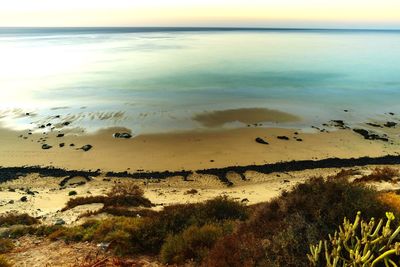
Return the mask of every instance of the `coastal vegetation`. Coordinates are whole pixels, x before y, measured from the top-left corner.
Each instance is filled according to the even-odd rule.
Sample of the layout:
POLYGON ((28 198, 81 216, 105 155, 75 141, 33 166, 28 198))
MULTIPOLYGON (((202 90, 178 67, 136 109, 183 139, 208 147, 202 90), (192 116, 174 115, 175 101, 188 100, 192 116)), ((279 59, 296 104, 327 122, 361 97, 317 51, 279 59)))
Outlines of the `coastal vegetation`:
MULTIPOLYGON (((359 181, 352 181, 348 178, 356 174, 354 170, 345 170, 327 178, 311 178, 268 202, 247 206, 243 203, 226 197, 219 197, 200 203, 165 206, 161 211, 152 210, 153 205, 144 195, 141 187, 130 185, 116 185, 105 196, 71 198, 64 210, 90 203, 104 203, 104 207, 99 211, 87 214, 82 218, 84 222, 73 226, 34 224, 28 221, 9 227, 3 231, 1 242, 4 252, 12 248, 10 238, 14 239, 27 235, 40 236, 52 241, 77 242, 89 242, 97 244, 111 252, 122 261, 131 259, 141 255, 149 255, 164 264, 168 264, 223 267, 228 266, 332 266, 337 260, 338 247, 344 236, 350 241, 341 247, 353 246, 354 254, 342 250, 341 263, 353 262, 360 255, 364 261, 367 254, 370 264, 387 251, 393 251, 397 245, 398 222, 400 198, 396 191, 388 192, 380 192, 362 182, 367 177, 374 177, 374 181, 387 181, 389 176, 395 177, 395 171, 388 168, 374 170, 371 174, 362 176, 359 181), (370 227, 375 233, 367 239, 369 243, 380 237, 375 246, 357 245, 358 240, 365 238, 366 227, 370 227), (365 221, 361 218, 376 218, 375 221, 365 221), (107 214, 107 218, 95 216, 100 213, 107 214), (387 218, 384 223, 378 223, 381 218, 387 218)), ((88 263, 104 259, 87 259, 88 263)), ((395 255, 391 254, 387 261, 391 261, 395 255)), ((84 262, 81 266, 91 266, 84 262)))

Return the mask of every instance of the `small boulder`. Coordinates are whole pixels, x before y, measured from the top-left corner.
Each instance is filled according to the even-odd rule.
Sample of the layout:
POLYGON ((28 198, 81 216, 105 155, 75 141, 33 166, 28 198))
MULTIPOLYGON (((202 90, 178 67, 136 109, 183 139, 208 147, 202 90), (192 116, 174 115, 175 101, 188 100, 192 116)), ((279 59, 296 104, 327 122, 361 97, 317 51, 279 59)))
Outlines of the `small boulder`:
POLYGON ((43 144, 42 147, 42 149, 47 150, 52 148, 53 147, 47 144, 43 144))
POLYGON ((257 143, 264 144, 268 145, 269 143, 263 139, 259 137, 258 136, 255 140, 257 143))
POLYGON ((115 138, 128 139, 132 138, 132 135, 130 133, 126 133, 126 132, 124 133, 116 133, 112 136, 115 138))
POLYGON ((81 149, 86 152, 92 149, 93 146, 89 144, 87 145, 85 145, 80 148, 81 149))
POLYGON ((24 196, 20 198, 20 201, 23 202, 27 202, 28 200, 29 199, 25 196, 24 196))
POLYGON ((397 124, 398 123, 394 122, 389 121, 384 124, 385 127, 392 128, 396 126, 397 124))
POLYGON ((277 136, 278 139, 283 140, 289 140, 289 137, 285 136, 277 136))

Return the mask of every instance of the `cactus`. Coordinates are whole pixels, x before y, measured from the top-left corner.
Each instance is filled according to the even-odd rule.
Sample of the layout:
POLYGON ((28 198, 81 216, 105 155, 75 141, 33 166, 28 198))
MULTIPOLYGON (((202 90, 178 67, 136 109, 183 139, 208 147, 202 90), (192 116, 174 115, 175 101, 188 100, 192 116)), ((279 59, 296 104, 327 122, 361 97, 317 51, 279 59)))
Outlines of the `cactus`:
POLYGON ((311 266, 344 267, 368 267, 387 266, 396 267, 400 266, 400 242, 395 242, 400 232, 400 226, 393 230, 391 226, 395 218, 394 214, 390 212, 386 212, 386 225, 381 218, 377 224, 373 217, 368 222, 361 219, 361 212, 358 212, 353 223, 345 217, 343 223, 333 235, 329 235, 329 240, 320 241, 317 245, 310 245, 310 252, 307 256, 310 262, 311 266), (324 244, 324 253, 322 253, 322 244, 324 244))

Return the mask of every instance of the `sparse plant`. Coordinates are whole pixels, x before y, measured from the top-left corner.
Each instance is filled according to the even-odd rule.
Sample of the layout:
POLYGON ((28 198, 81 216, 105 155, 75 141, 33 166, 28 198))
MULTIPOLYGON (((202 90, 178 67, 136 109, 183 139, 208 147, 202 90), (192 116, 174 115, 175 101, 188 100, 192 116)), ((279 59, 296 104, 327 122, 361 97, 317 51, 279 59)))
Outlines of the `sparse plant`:
POLYGON ((206 256, 209 250, 219 238, 226 234, 226 229, 219 225, 213 224, 207 224, 201 227, 193 225, 183 231, 183 232, 176 235, 170 235, 166 240, 161 249, 160 253, 162 261, 167 264, 169 263, 182 264, 188 260, 192 260, 199 262, 206 256))
POLYGON ((13 243, 10 239, 6 238, 0 238, 0 254, 2 254, 6 253, 10 251, 14 248, 14 244, 13 243))
POLYGON ((371 174, 362 177, 355 180, 354 182, 379 182, 383 181, 388 182, 397 182, 399 179, 400 174, 399 170, 392 168, 388 167, 384 167, 382 168, 375 168, 371 174))
POLYGON ((12 265, 9 261, 4 255, 0 255, 0 267, 12 267, 12 265))
POLYGON ((339 266, 358 266, 373 267, 384 263, 385 266, 397 266, 396 262, 400 260, 400 243, 396 242, 398 234, 400 233, 400 225, 396 228, 392 227, 395 217, 393 213, 389 212, 386 213, 386 224, 382 218, 378 222, 373 218, 368 221, 361 220, 361 212, 358 212, 353 223, 345 217, 343 224, 333 235, 329 235, 329 240, 320 241, 315 245, 310 245, 310 252, 307 256, 312 266, 330 266, 334 267, 339 266))
POLYGON ((39 220, 33 217, 28 214, 24 213, 25 214, 8 213, 0 216, 0 227, 6 227, 14 225, 31 225, 38 224, 39 222, 39 220))

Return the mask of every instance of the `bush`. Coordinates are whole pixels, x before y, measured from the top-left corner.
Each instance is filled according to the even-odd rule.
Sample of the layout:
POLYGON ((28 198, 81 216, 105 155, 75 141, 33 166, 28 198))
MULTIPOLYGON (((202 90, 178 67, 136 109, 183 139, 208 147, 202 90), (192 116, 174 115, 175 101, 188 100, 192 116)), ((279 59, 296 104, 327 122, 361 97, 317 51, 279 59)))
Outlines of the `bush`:
POLYGON ((219 266, 223 267, 228 266, 238 266, 247 267, 258 266, 262 265, 264 253, 263 247, 261 239, 257 238, 252 234, 245 234, 239 235, 236 233, 225 236, 218 240, 213 248, 209 253, 207 258, 203 262, 202 266, 207 267, 215 267, 219 266))
POLYGON ((4 215, 0 216, 0 227, 6 227, 14 225, 32 225, 37 224, 40 222, 37 219, 25 213, 26 214, 18 214, 11 213, 4 215))
POLYGON ((78 195, 77 194, 77 192, 75 191, 71 191, 67 194, 70 196, 78 195))
POLYGON ((143 197, 143 192, 138 186, 134 185, 126 184, 128 185, 117 185, 113 187, 109 193, 105 196, 99 196, 79 197, 71 199, 67 202, 66 207, 61 211, 65 211, 72 208, 82 205, 97 203, 103 203, 105 207, 140 207, 138 206, 147 207, 151 207, 154 205, 147 198, 143 197))
POLYGON ((0 238, 0 254, 6 253, 10 251, 14 248, 14 246, 13 242, 9 239, 4 238, 0 238))
POLYGON ((374 181, 379 182, 383 181, 390 182, 394 182, 398 181, 399 177, 400 174, 398 170, 392 168, 386 167, 382 168, 375 168, 371 174, 360 178, 355 180, 355 182, 372 182, 374 181))
MULTIPOLYGON (((258 245, 263 244, 264 250, 263 259, 253 258, 256 253, 244 254, 238 263, 230 262, 230 267, 243 266, 243 262, 250 262, 254 260, 268 266, 309 266, 306 256, 308 244, 316 242, 336 229, 336 225, 340 223, 343 217, 353 218, 355 210, 361 210, 367 217, 382 217, 385 210, 389 210, 389 206, 378 201, 378 192, 361 184, 350 183, 343 179, 330 179, 326 181, 321 178, 313 178, 305 183, 297 185, 291 192, 285 192, 279 197, 267 203, 259 205, 248 221, 239 226, 236 239, 240 240, 249 235, 259 238, 258 245)), ((221 245, 214 247, 209 255, 230 255, 230 251, 239 251, 242 243, 238 242, 235 249, 232 243, 229 249, 221 245)), ((211 266, 227 266, 217 261, 211 266)))
POLYGON ((195 226, 191 226, 183 231, 182 233, 175 235, 170 235, 166 240, 161 249, 160 253, 162 262, 166 264, 176 263, 177 264, 182 264, 188 260, 192 260, 199 262, 205 257, 209 250, 219 238, 225 234, 226 229, 216 224, 207 224, 201 227, 195 226))
MULTIPOLYGON (((220 197, 203 203, 169 206, 158 212, 148 210, 138 211, 131 211, 124 209, 105 207, 104 210, 111 213, 115 212, 135 217, 115 217, 99 221, 95 220, 90 220, 79 226, 70 227, 58 226, 45 226, 35 227, 31 226, 19 227, 14 227, 7 230, 2 234, 14 238, 29 234, 33 235, 46 236, 53 240, 61 239, 69 242, 90 241, 110 243, 110 248, 119 254, 150 253, 159 253, 162 246, 169 235, 176 235, 180 233, 190 226, 194 226, 201 227, 207 224, 220 224, 226 221, 237 220, 243 220, 247 218, 247 214, 246 207, 239 203, 231 200, 225 197, 220 197), (138 217, 137 214, 141 214, 146 217, 138 217)), ((113 194, 114 197, 119 194, 113 194)))
POLYGON ((393 192, 387 192, 379 195, 378 199, 383 203, 387 205, 399 213, 400 213, 400 196, 397 194, 393 192))
POLYGON ((0 267, 12 267, 12 265, 4 255, 0 255, 0 267))
POLYGON ((116 184, 107 195, 108 197, 123 196, 128 196, 143 197, 144 193, 144 192, 139 186, 131 184, 116 184))
POLYGON ((219 223, 228 220, 243 220, 247 218, 247 211, 245 206, 235 201, 233 201, 225 197, 219 197, 203 203, 170 206, 163 208, 165 209, 154 216, 155 217, 144 218, 144 222, 138 231, 132 234, 132 243, 137 244, 137 251, 141 252, 158 253, 166 238, 170 234, 174 235, 179 233, 191 225, 202 226, 208 223, 219 223))

